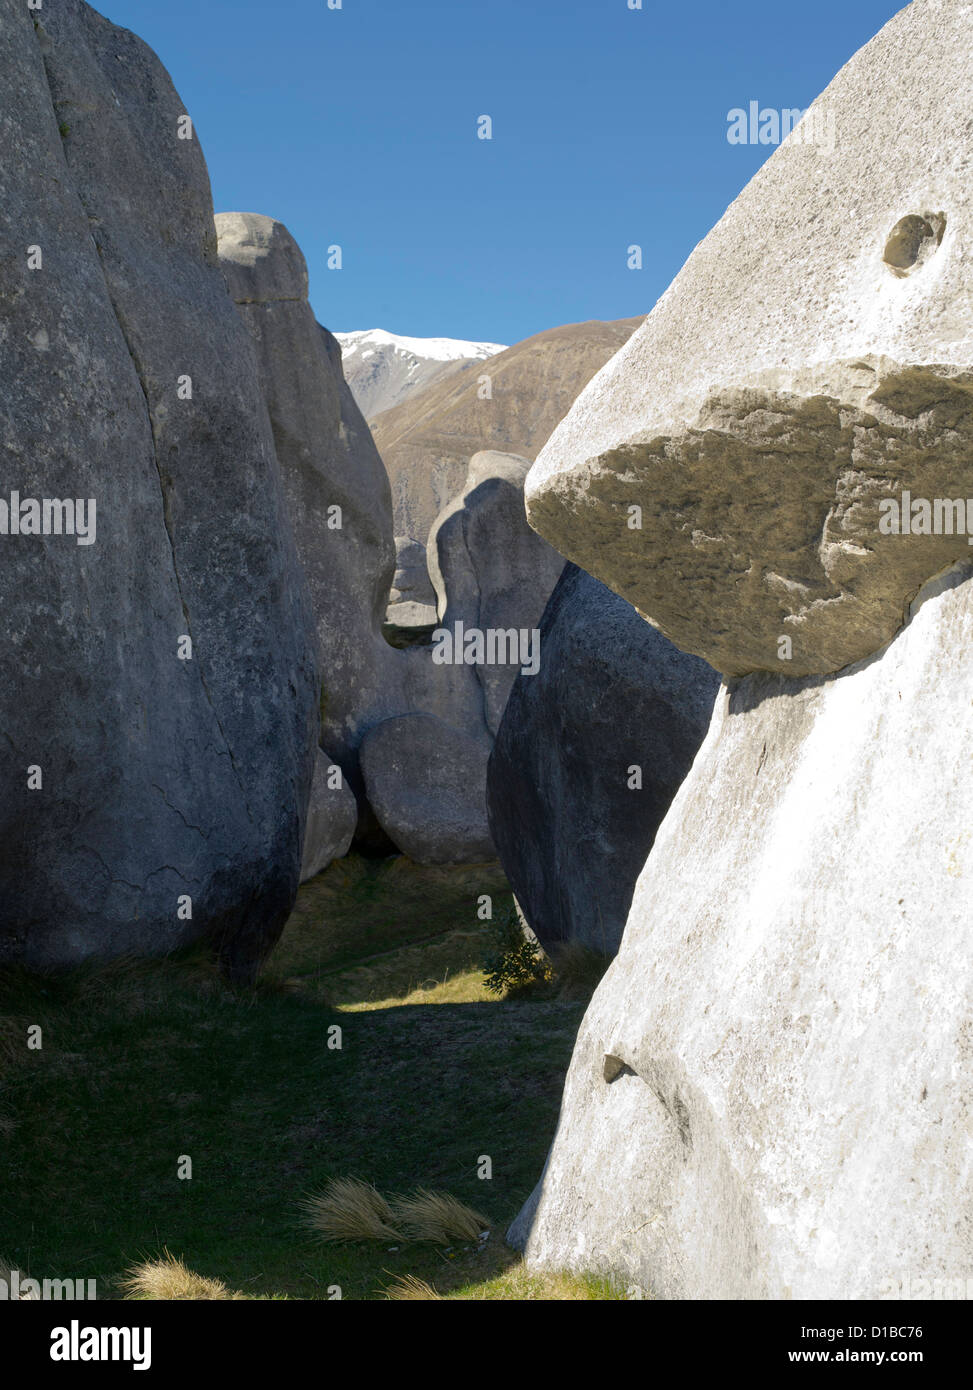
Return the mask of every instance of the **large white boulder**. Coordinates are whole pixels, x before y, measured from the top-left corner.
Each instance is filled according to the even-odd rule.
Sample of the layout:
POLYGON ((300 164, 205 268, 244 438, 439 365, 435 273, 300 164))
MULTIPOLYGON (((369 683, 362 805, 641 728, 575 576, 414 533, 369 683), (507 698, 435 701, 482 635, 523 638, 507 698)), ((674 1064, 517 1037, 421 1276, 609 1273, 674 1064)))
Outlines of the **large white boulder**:
POLYGON ((636 888, 621 947, 585 1017, 569 1072, 558 1130, 541 1184, 511 1233, 535 1262, 609 1270, 661 1297, 870 1299, 895 1292, 900 1280, 964 1278, 971 1266, 973 1018, 973 686, 973 556, 966 535, 882 535, 878 507, 905 490, 930 501, 973 496, 973 121, 973 5, 915 0, 839 74, 812 111, 834 120, 834 148, 790 145, 778 151, 695 253, 642 330, 594 382, 547 447, 527 482, 530 516, 548 538, 632 600, 676 642, 733 676, 718 699, 709 733, 661 828, 636 888), (643 531, 627 527, 628 505, 643 506, 643 531))
POLYGON ((970 92, 973 87, 973 8, 967 0, 914 0, 848 63, 692 255, 641 328, 591 382, 542 451, 525 485, 529 519, 557 549, 622 594, 678 644, 730 676, 763 669, 798 675, 834 671, 877 650, 894 635, 922 582, 969 553, 966 532, 900 535, 882 531, 883 504, 912 499, 973 500, 973 197, 970 92))
POLYGON ((968 669, 973 643, 973 583, 940 582, 888 650, 829 681, 750 677, 719 699, 707 738, 662 827, 637 886, 620 950, 586 1013, 567 1079, 559 1127, 538 1196, 511 1233, 536 1263, 610 1270, 658 1296, 696 1298, 877 1298, 893 1279, 965 1277, 973 1264, 970 1084, 973 1080, 973 776, 973 700, 968 669))

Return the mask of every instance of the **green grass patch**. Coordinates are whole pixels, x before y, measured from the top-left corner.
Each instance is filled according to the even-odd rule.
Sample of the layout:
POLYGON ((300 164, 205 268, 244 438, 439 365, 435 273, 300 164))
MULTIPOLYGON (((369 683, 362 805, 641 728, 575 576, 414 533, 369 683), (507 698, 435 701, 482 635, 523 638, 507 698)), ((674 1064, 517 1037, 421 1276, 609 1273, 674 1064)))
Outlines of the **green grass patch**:
POLYGON ((510 893, 496 868, 422 869, 402 859, 371 861, 350 857, 304 887, 289 926, 254 991, 236 992, 223 983, 201 950, 157 962, 124 962, 44 978, 13 970, 0 973, 0 1144, 6 1176, 0 1196, 0 1254, 32 1276, 97 1278, 101 1297, 121 1297, 134 1267, 165 1258, 164 1278, 143 1287, 169 1287, 181 1268, 236 1297, 322 1299, 337 1284, 344 1298, 383 1298, 398 1278, 425 1281, 442 1297, 547 1297, 503 1241, 503 1232, 538 1177, 556 1122, 563 1080, 584 1002, 557 997, 496 999, 483 984, 483 928, 475 913, 480 893, 508 905, 510 893), (486 1242, 322 1242, 307 1225, 301 1202, 347 1176, 361 1179, 385 1193, 445 1191, 486 1217, 493 1227, 486 1242), (41 1025, 42 1049, 26 1049, 27 1028, 41 1025), (483 1155, 492 1159, 492 1180, 476 1176, 483 1155), (192 1180, 176 1176, 183 1155, 192 1160, 192 1180))

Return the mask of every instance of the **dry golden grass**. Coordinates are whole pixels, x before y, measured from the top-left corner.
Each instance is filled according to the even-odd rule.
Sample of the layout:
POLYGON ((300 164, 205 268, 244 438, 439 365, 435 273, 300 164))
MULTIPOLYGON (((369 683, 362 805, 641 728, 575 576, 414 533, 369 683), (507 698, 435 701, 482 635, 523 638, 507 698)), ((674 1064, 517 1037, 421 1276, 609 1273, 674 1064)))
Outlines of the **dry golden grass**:
POLYGON ((453 1242, 477 1242, 483 1232, 489 1229, 489 1220, 447 1193, 417 1189, 414 1193, 394 1198, 392 1204, 394 1219, 409 1240, 430 1242, 447 1245, 453 1242))
POLYGON ((442 1296, 428 1282, 410 1274, 401 1275, 393 1284, 382 1290, 389 1301, 405 1301, 424 1300, 443 1301, 442 1296))
POLYGON ((373 1186, 357 1179, 342 1178, 332 1180, 323 1192, 309 1197, 302 1204, 308 1223, 322 1241, 333 1242, 364 1240, 402 1240, 402 1234, 395 1226, 395 1219, 388 1202, 373 1186))
POLYGON ((166 1249, 161 1259, 145 1261, 131 1268, 120 1285, 126 1299, 167 1301, 182 1300, 228 1300, 243 1297, 228 1291, 223 1281, 199 1275, 189 1269, 182 1260, 174 1256, 166 1249))

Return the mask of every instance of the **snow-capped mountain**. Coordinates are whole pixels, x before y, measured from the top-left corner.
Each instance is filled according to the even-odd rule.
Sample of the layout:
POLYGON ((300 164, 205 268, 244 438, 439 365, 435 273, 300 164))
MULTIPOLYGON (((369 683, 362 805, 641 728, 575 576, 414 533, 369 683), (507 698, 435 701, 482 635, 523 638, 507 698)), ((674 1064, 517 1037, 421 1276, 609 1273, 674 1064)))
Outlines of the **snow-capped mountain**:
POLYGON ((433 383, 464 369, 471 363, 484 360, 504 350, 505 345, 443 338, 417 338, 396 335, 379 329, 334 334, 342 348, 342 360, 345 377, 366 420, 370 420, 433 383))

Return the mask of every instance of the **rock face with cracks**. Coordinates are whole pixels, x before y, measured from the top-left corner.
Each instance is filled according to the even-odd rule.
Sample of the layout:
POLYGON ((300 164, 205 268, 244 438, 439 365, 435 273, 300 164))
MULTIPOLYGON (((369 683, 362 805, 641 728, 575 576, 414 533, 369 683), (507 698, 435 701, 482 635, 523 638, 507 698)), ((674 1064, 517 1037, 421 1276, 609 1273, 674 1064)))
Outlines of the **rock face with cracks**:
POLYGON ((659 1297, 812 1299, 893 1297, 903 1277, 948 1280, 970 1267, 971 948, 973 703, 968 672, 973 642, 973 570, 966 536, 878 536, 862 519, 898 487, 931 501, 973 493, 967 430, 970 364, 973 5, 915 0, 841 71, 814 109, 835 114, 834 152, 782 147, 694 255, 634 342, 601 375, 553 440, 530 483, 532 514, 552 539, 634 598, 671 636, 730 672, 770 665, 777 631, 794 636, 793 676, 756 671, 724 686, 706 739, 661 828, 636 888, 620 950, 587 1010, 568 1075, 559 1125, 541 1183, 509 1234, 534 1263, 607 1270, 659 1297), (628 502, 647 504, 640 557, 622 516, 628 502), (774 459, 778 502, 759 476, 758 458, 774 459), (660 569, 674 588, 667 601, 655 576, 660 569))
POLYGON ((554 546, 628 599, 673 641, 730 677, 761 670, 795 675, 831 672, 871 654, 893 637, 922 583, 969 554, 967 527, 954 503, 961 501, 973 532, 973 193, 968 98, 973 73, 973 9, 953 0, 916 0, 849 63, 695 251, 641 328, 591 382, 539 456, 525 488, 530 521, 554 546), (910 534, 895 519, 906 502, 910 534))
POLYGON ((5 156, 0 174, 2 438, 6 497, 95 499, 97 530, 90 546, 57 534, 2 538, 2 637, 10 679, 4 684, 0 958, 42 968, 124 953, 164 952, 206 935, 216 943, 229 973, 248 978, 283 927, 297 888, 304 813, 312 767, 317 683, 308 603, 282 500, 273 443, 247 336, 228 298, 217 261, 208 175, 198 140, 178 138, 185 108, 152 51, 77 0, 62 0, 34 16, 17 0, 0 0, 0 66, 7 95, 0 116, 5 156), (29 248, 43 256, 43 269, 29 268, 29 248))
MULTIPOLYGON (((369 432, 343 378, 340 353, 333 336, 317 324, 309 304, 306 266, 300 249, 282 223, 255 213, 223 213, 216 216, 220 259, 233 300, 252 337, 299 552, 310 585, 321 665, 321 745, 341 766, 358 803, 357 843, 370 851, 406 849, 377 819, 359 755, 368 732, 385 721, 421 713, 449 727, 467 752, 463 767, 473 767, 471 749, 480 749, 478 776, 468 784, 468 816, 456 815, 457 786, 450 786, 439 802, 426 776, 421 804, 428 821, 426 834, 439 856, 448 837, 475 823, 475 858, 483 858, 478 820, 482 819, 487 755, 479 684, 471 667, 435 667, 429 646, 398 650, 384 639, 382 627, 396 563, 388 479, 369 432)), ((429 725, 420 721, 406 726, 417 741, 401 768, 426 765, 435 753, 421 741, 429 725)), ((461 860, 470 847, 454 840, 452 853, 461 860)), ((397 787, 395 798, 411 797, 412 788, 397 787)))
POLYGON ((658 828, 705 735, 720 679, 702 660, 679 651, 625 601, 576 566, 568 564, 539 624, 541 661, 537 675, 518 675, 505 709, 489 763, 487 796, 490 826, 504 868, 529 925, 544 946, 575 941, 608 956, 617 952, 635 887, 658 828))

